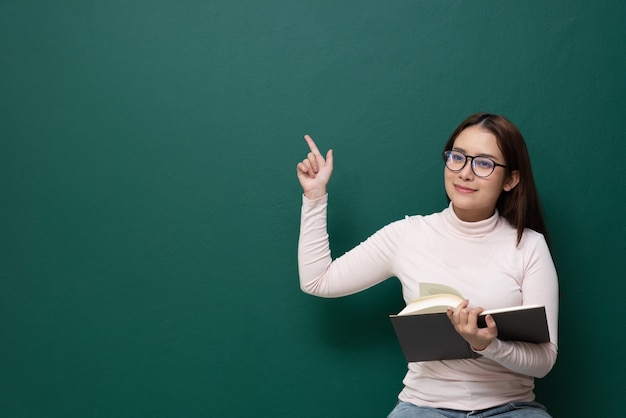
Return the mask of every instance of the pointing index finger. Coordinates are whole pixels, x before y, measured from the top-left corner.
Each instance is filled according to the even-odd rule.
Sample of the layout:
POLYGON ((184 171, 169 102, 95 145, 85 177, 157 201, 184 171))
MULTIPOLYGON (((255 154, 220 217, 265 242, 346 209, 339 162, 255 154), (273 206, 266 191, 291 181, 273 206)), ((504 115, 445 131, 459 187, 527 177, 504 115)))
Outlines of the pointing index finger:
POLYGON ((321 155, 321 154, 315 143, 312 138, 308 135, 305 135, 304 137, 308 144, 311 151, 312 152, 317 155, 321 155))

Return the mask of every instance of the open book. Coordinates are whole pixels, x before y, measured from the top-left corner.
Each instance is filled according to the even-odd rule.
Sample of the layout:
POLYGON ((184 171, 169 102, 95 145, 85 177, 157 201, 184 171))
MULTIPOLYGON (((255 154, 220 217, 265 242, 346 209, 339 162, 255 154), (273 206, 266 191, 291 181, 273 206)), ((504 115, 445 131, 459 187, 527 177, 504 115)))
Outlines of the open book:
MULTIPOLYGON (((420 294, 425 295, 410 303, 396 315, 390 315, 391 321, 406 359, 409 362, 474 358, 480 357, 454 328, 446 314, 447 307, 454 308, 464 300, 461 294, 453 289, 439 284, 423 283, 420 287, 420 294)), ((529 305, 484 311, 478 318, 478 327, 486 327, 485 316, 490 314, 495 321, 498 329, 498 340, 520 341, 535 343, 544 343, 549 341, 549 337, 546 314, 544 306, 529 305)))

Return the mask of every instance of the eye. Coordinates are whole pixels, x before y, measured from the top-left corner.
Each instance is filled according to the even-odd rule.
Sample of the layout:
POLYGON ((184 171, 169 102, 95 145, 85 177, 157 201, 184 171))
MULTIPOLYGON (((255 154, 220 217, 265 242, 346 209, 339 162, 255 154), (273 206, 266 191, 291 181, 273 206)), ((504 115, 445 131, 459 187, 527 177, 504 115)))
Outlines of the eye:
POLYGON ((449 157, 451 161, 456 162, 462 162, 465 160, 465 156, 462 154, 455 152, 451 152, 449 157))
POLYGON ((474 160, 475 166, 478 168, 485 169, 489 169, 494 167, 494 162, 489 159, 482 158, 478 158, 474 160))

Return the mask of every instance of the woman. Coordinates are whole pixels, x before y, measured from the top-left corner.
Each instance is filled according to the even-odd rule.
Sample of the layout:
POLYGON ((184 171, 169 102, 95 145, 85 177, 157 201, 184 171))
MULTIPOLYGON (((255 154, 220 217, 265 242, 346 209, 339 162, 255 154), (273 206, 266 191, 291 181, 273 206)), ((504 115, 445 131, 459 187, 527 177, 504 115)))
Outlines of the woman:
POLYGON ((468 117, 454 132, 444 148, 444 184, 451 204, 444 211, 427 216, 408 216, 381 229, 364 242, 337 259, 332 261, 326 228, 327 195, 326 188, 333 170, 333 153, 330 149, 324 158, 311 138, 305 136, 311 152, 297 166, 297 175, 304 192, 298 255, 301 288, 304 292, 323 297, 337 297, 355 293, 395 276, 400 280, 406 304, 418 297, 420 282, 439 283, 456 289, 468 299, 454 309, 448 309, 448 316, 457 331, 481 357, 469 359, 409 363, 399 401, 388 417, 466 417, 469 411, 481 411, 481 415, 504 418, 549 417, 543 406, 534 401, 534 377, 544 377, 557 361, 558 286, 556 273, 546 240, 547 235, 541 213, 527 150, 522 136, 515 126, 502 116, 480 113, 468 117), (551 342, 542 344, 502 341, 498 339, 497 323, 487 315, 487 328, 477 328, 477 317, 483 310, 510 307, 520 305, 542 305, 546 307, 551 342))

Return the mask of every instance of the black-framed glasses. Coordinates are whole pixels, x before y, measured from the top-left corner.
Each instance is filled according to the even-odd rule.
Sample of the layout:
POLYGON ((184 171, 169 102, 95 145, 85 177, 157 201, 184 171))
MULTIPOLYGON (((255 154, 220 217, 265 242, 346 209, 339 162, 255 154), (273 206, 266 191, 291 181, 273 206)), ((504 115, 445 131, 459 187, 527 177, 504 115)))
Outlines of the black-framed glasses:
POLYGON ((467 163, 468 159, 471 159, 471 169, 476 176, 483 178, 490 176, 492 174, 496 167, 500 167, 507 168, 507 166, 497 163, 490 158, 486 157, 465 155, 461 152, 452 150, 446 150, 443 154, 445 165, 450 171, 458 172, 462 170, 467 163))

